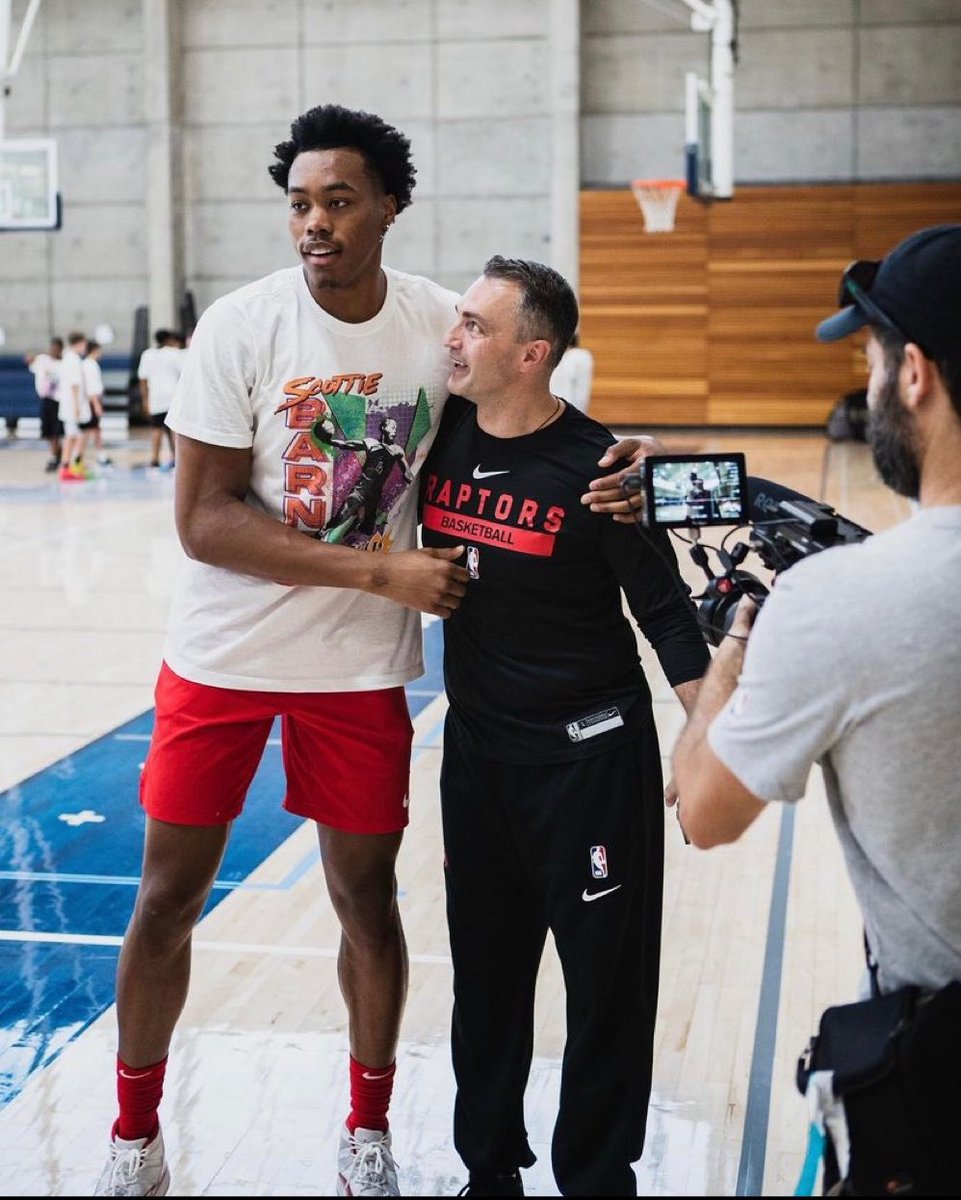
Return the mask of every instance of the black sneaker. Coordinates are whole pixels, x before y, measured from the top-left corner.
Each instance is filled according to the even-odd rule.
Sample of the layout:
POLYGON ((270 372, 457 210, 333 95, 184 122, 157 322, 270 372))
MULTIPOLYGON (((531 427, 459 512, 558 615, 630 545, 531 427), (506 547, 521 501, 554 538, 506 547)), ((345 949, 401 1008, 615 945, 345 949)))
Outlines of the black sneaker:
POLYGON ((51 458, 45 465, 44 469, 46 473, 51 473, 59 470, 60 464, 59 459, 51 458))
POLYGON ((524 1190, 519 1170, 512 1173, 497 1175, 484 1178, 471 1175, 468 1182, 457 1195, 459 1196, 524 1196, 524 1190))

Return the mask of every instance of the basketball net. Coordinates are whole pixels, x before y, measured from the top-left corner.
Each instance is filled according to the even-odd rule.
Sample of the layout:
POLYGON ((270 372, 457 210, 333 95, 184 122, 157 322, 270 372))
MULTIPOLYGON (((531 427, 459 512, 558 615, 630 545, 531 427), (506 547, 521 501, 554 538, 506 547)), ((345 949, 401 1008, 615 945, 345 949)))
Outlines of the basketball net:
POLYGON ((632 182, 631 188, 643 215, 646 233, 673 231, 674 227, 676 210, 679 198, 686 187, 685 180, 669 179, 637 179, 632 182))

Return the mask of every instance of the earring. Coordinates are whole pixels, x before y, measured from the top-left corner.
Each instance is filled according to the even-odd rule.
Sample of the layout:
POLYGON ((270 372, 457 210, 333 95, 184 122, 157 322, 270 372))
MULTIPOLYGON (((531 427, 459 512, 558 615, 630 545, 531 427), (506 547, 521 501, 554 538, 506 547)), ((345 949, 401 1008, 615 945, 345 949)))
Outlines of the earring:
POLYGON ((390 223, 386 223, 383 228, 379 238, 379 242, 382 243, 390 227, 390 223))

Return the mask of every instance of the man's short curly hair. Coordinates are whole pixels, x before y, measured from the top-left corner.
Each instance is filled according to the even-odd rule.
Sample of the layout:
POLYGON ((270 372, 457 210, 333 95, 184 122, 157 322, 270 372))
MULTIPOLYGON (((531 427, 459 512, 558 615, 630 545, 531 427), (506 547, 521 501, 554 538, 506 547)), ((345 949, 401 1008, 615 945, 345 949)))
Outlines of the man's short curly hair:
POLYGON ((410 204, 416 173, 410 157, 410 142, 407 137, 375 115, 364 111, 352 110, 333 104, 315 106, 300 116, 291 124, 291 138, 276 145, 274 151, 276 161, 268 167, 268 172, 279 187, 286 191, 290 168, 295 158, 305 151, 341 148, 356 149, 363 157, 373 175, 378 179, 386 194, 395 196, 398 214, 410 204))

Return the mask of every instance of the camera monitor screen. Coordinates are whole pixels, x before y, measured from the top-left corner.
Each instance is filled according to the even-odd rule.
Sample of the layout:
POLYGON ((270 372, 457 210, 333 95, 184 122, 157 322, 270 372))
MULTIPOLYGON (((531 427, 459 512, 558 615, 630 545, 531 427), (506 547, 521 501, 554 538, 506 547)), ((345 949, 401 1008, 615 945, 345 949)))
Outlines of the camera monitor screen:
POLYGON ((685 527, 741 524, 746 520, 747 496, 745 459, 742 453, 648 456, 644 461, 646 510, 649 525, 661 527, 685 527))

